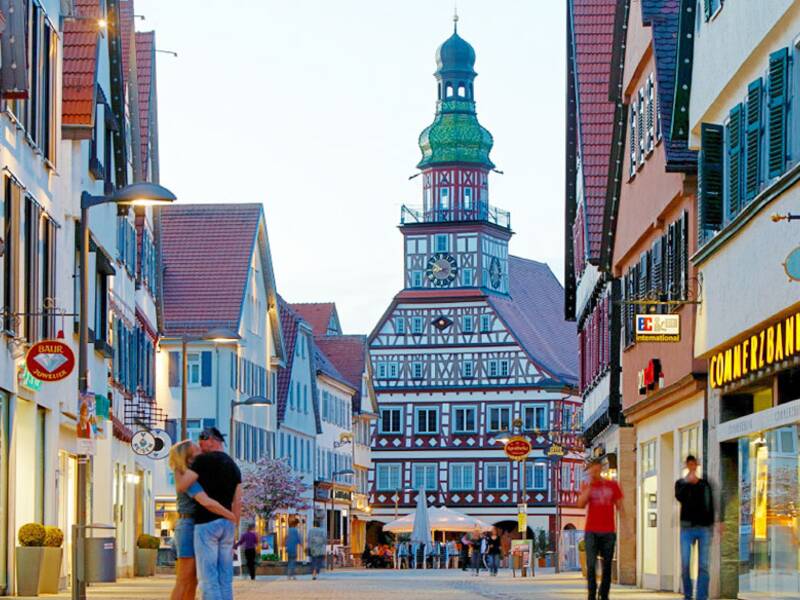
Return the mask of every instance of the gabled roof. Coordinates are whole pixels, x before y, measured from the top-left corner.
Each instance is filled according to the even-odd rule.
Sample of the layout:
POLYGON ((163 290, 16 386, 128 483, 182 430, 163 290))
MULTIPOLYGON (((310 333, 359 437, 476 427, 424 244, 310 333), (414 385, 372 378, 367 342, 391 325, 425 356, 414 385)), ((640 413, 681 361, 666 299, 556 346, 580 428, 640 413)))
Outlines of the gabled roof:
MULTIPOLYGON (((281 324, 286 352, 285 366, 279 369, 277 375, 277 383, 276 397, 278 425, 284 421, 292 375, 298 331, 303 321, 299 314, 297 313, 279 295, 278 304, 281 324)), ((318 399, 315 382, 315 373, 316 367, 314 361, 310 361, 310 378, 312 382, 312 406, 314 413, 317 433, 322 432, 318 399)))
POLYGON ((160 212, 161 244, 160 248, 162 323, 165 336, 204 334, 213 328, 239 329, 251 260, 254 252, 259 252, 266 291, 275 352, 281 360, 285 354, 278 312, 274 280, 262 205, 253 203, 228 203, 224 204, 180 204, 163 207, 160 212))
POLYGON ((75 12, 79 19, 68 19, 64 21, 63 48, 62 122, 65 127, 93 127, 95 115, 98 54, 99 52, 99 33, 96 19, 99 15, 98 0, 74 0, 75 12))
POLYGON ((356 391, 353 401, 353 413, 361 412, 362 384, 364 373, 367 367, 367 337, 363 335, 339 335, 337 336, 315 336, 315 342, 320 349, 337 370, 356 391))
POLYGON ((136 32, 135 36, 136 58, 138 85, 139 116, 140 151, 143 174, 146 178, 147 166, 149 161, 151 126, 151 102, 153 98, 153 87, 155 83, 155 31, 148 32, 136 32))
POLYGON ((662 133, 665 144, 667 167, 668 171, 691 172, 696 170, 697 152, 688 149, 688 142, 684 140, 673 140, 671 135, 672 111, 674 98, 676 75, 676 62, 681 9, 681 0, 642 0, 642 16, 644 25, 652 27, 653 50, 655 58, 658 98, 658 107, 660 112, 662 133))
POLYGON ((347 387, 352 388, 354 393, 358 391, 348 379, 336 367, 326 355, 317 343, 315 338, 313 346, 313 353, 316 372, 324 375, 347 387))
POLYGON ((577 337, 576 324, 563 319, 564 290, 547 264, 509 255, 509 297, 494 295, 488 297, 489 302, 531 360, 536 364, 557 384, 575 386, 578 380, 577 337))
POLYGON ((576 136, 576 148, 568 150, 568 162, 576 160, 572 152, 580 157, 583 175, 583 190, 585 210, 586 255, 593 263, 599 258, 602 233, 604 203, 606 194, 609 156, 611 151, 612 130, 615 105, 608 97, 608 84, 610 75, 616 0, 568 0, 571 39, 567 40, 571 46, 569 54, 571 63, 569 67, 575 90, 574 120, 577 127, 576 136))
POLYGON ((314 335, 324 336, 329 334, 331 330, 336 331, 337 334, 341 334, 341 328, 335 303, 331 302, 325 302, 323 303, 292 303, 291 305, 294 310, 300 314, 303 319, 311 325, 314 335))

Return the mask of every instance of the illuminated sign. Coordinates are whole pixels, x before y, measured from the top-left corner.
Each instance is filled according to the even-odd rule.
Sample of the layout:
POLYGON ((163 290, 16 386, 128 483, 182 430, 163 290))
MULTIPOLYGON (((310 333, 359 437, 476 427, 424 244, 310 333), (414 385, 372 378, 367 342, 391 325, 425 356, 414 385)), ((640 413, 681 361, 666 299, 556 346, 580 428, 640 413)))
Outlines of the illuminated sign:
POLYGON ((743 377, 794 356, 800 353, 800 311, 780 321, 755 332, 749 337, 726 349, 720 351, 709 359, 709 380, 712 388, 718 388, 737 381, 743 377))
POLYGON ((520 461, 525 460, 532 451, 532 446, 529 440, 522 436, 517 436, 510 439, 505 446, 505 453, 511 460, 520 461))
POLYGON ((680 316, 672 314, 667 315, 655 314, 638 314, 636 317, 636 342, 680 342, 680 316))

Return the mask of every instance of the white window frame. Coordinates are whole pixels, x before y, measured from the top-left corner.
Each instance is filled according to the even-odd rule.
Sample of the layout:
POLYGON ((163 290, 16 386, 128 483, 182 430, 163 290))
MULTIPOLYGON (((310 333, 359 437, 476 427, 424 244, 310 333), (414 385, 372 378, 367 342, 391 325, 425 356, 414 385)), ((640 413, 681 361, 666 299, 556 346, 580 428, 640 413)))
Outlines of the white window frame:
POLYGON ((424 287, 424 275, 422 270, 411 270, 411 287, 415 288, 419 288, 424 287))
POLYGON ((459 406, 454 406, 452 410, 453 411, 451 421, 452 424, 451 429, 453 434, 473 434, 478 432, 478 413, 477 406, 471 405, 461 405, 459 406), (472 412, 473 425, 472 429, 466 429, 458 428, 458 424, 457 413, 460 411, 467 411, 472 412))
POLYGON ((450 197, 450 190, 447 186, 439 189, 439 209, 445 211, 450 210, 451 206, 450 197))
POLYGON ((416 406, 414 409, 414 432, 419 435, 438 435, 440 430, 440 412, 438 406, 416 406), (426 417, 426 428, 424 431, 419 429, 419 415, 423 412, 427 414, 432 413, 436 415, 436 425, 435 430, 428 430, 427 426, 430 417, 426 417))
POLYGON ((499 359, 499 365, 500 377, 506 377, 510 376, 510 361, 507 359, 499 359))
POLYGON ((509 359, 493 359, 488 362, 488 377, 493 378, 510 377, 510 363, 509 359))
POLYGON ((475 463, 450 463, 448 474, 448 491, 474 491, 476 482, 475 473, 475 463), (469 483, 464 482, 466 473, 469 473, 469 483), (455 471, 459 471, 458 483, 456 480, 455 471))
POLYGON ((540 491, 547 490, 548 486, 548 474, 547 463, 540 461, 535 461, 531 462, 526 462, 525 468, 531 470, 526 473, 526 486, 527 490, 535 490, 540 491), (539 473, 542 479, 542 484, 538 486, 536 481, 537 473, 539 473))
POLYGON ((480 317, 480 332, 485 333, 491 332, 491 315, 487 314, 481 314, 480 317))
POLYGON ((422 335, 424 332, 424 317, 420 316, 413 316, 411 320, 411 335, 422 335))
POLYGON ((483 464, 484 472, 483 487, 484 491, 505 491, 510 489, 510 465, 508 460, 504 462, 487 462, 483 464), (495 470, 496 485, 490 486, 490 481, 489 474, 490 470, 495 470), (505 475, 505 486, 501 485, 499 473, 500 475, 501 469, 505 475))
POLYGON ((522 408, 523 428, 527 431, 536 431, 534 430, 544 431, 549 430, 548 423, 548 408, 546 404, 542 403, 543 404, 525 404, 522 408), (543 414, 543 423, 544 427, 537 427, 537 414, 540 410, 543 414), (527 415, 528 411, 533 411, 533 427, 528 427, 527 422, 527 415))
POLYGON ((461 375, 463 379, 471 379, 475 378, 475 361, 468 359, 462 361, 461 366, 461 375))
POLYGON ((389 361, 387 365, 387 379, 396 380, 399 378, 399 363, 395 361, 389 361))
POLYGON ((475 318, 472 314, 467 314, 462 316, 462 333, 466 334, 470 334, 475 333, 475 318))
POLYGON ((474 268, 461 268, 461 283, 462 287, 469 287, 474 285, 474 268))
POLYGON ((191 352, 187 352, 187 387, 200 387, 202 382, 202 352, 191 352))
POLYGON ((463 195, 463 208, 466 210, 470 210, 474 207, 472 205, 473 201, 472 188, 466 187, 468 188, 464 188, 463 195))
POLYGON ((412 464, 412 489, 418 491, 422 488, 427 492, 438 490, 438 462, 416 462, 412 464), (421 475, 423 479, 423 482, 418 481, 421 475), (420 486, 420 483, 424 483, 424 486, 420 486), (425 471, 422 473, 419 471, 425 471))
POLYGON ((396 316, 394 319, 394 323, 395 333, 399 335, 402 335, 406 333, 406 326, 405 328, 406 321, 404 317, 400 316, 396 316))
POLYGON ((486 428, 487 432, 495 433, 496 432, 508 431, 511 429, 513 414, 513 405, 492 405, 487 406, 486 421, 486 428), (498 419, 498 428, 492 427, 492 412, 498 412, 502 417, 503 411, 507 411, 507 423, 504 427, 502 418, 498 419))
POLYGON ((402 463, 377 463, 375 467, 376 469, 376 475, 375 479, 377 491, 398 491, 402 486, 402 463))
POLYGON ((449 252, 450 247, 448 234, 436 234, 434 238, 434 247, 436 253, 444 253, 449 252))
POLYGON ((424 375, 424 363, 421 361, 411 361, 411 378, 417 380, 423 379, 424 375))
POLYGON ((378 432, 387 435, 403 435, 403 406, 381 406, 381 407, 378 413, 378 432), (399 414, 397 421, 397 431, 393 430, 387 430, 383 428, 383 412, 395 412, 399 414))

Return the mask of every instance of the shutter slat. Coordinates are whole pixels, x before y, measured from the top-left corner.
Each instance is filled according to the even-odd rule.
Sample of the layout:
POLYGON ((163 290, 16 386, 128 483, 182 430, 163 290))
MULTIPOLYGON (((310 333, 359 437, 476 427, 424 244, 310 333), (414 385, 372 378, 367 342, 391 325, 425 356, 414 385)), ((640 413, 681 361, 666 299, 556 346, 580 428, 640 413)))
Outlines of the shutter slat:
POLYGON ((701 149, 698 157, 699 239, 704 240, 709 231, 717 231, 721 228, 723 221, 723 148, 724 130, 721 125, 702 123, 701 128, 701 149))
POLYGON ((761 181, 761 140, 762 98, 763 86, 760 78, 751 83, 748 87, 746 137, 746 147, 745 196, 747 201, 756 196, 759 190, 761 181))
POLYGON ((768 83, 769 98, 768 115, 768 178, 776 177, 784 173, 786 162, 787 97, 788 75, 788 48, 784 48, 770 55, 768 83))

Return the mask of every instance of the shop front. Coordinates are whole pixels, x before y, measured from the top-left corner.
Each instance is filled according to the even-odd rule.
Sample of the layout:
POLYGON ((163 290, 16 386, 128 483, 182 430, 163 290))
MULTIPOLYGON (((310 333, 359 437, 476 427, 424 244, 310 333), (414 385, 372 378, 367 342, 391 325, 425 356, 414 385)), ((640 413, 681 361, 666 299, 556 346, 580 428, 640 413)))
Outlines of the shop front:
POLYGON ((335 561, 339 561, 343 564, 349 564, 352 559, 351 546, 351 528, 353 493, 353 486, 349 485, 334 484, 318 481, 315 486, 315 513, 323 517, 329 541, 330 549, 335 561))
POLYGON ((719 444, 723 515, 726 526, 722 546, 723 573, 735 574, 736 592, 741 599, 782 598, 799 598, 800 592, 800 310, 795 309, 748 332, 712 354, 709 359, 709 382, 719 406, 719 423, 716 428, 715 443, 719 444))

